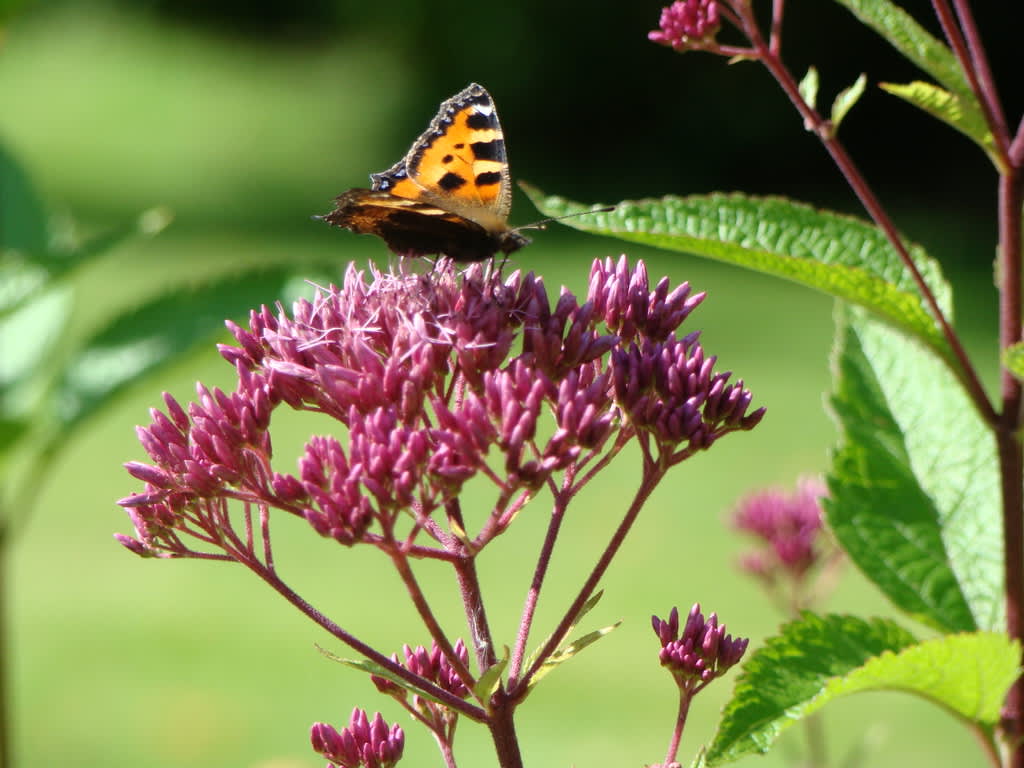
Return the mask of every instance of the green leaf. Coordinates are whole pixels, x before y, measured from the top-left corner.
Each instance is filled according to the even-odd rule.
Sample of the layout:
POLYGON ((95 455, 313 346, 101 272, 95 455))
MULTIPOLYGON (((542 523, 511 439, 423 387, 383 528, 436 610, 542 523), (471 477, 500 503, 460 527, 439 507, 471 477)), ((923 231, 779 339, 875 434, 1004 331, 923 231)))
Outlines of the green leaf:
POLYGON ((907 84, 881 83, 880 87, 885 91, 902 99, 941 120, 974 141, 994 159, 995 142, 980 110, 965 108, 963 99, 952 93, 933 84, 921 81, 915 81, 907 84))
POLYGON ((970 87, 952 50, 924 29, 903 9, 889 0, 836 0, 852 12, 858 19, 885 39, 905 57, 952 92, 970 95, 970 87))
POLYGON ((838 130, 840 124, 846 115, 864 93, 867 81, 865 75, 861 74, 853 84, 839 93, 835 99, 832 106, 830 119, 832 124, 833 131, 838 130))
POLYGON ((707 757, 708 765, 722 764, 754 752, 766 752, 784 729, 840 697, 863 691, 900 691, 916 694, 943 707, 958 716, 985 727, 995 725, 1006 691, 1019 674, 1020 646, 1001 633, 953 634, 918 644, 913 636, 888 619, 867 621, 851 616, 817 616, 805 612, 800 619, 784 626, 781 635, 771 639, 746 662, 707 757))
MULTIPOLYGON (((48 225, 46 211, 27 175, 11 154, 0 144, 0 255, 7 251, 18 251, 36 254, 46 252, 48 245, 48 225)), ((0 277, 0 286, 5 283, 0 277)))
MULTIPOLYGON (((923 95, 918 93, 913 99, 903 94, 897 94, 949 123, 969 136, 987 151, 992 159, 996 160, 991 151, 993 145, 982 110, 952 50, 929 33, 901 8, 888 0, 837 0, 863 22, 884 38, 904 56, 942 85, 956 106, 948 108, 949 115, 957 114, 956 123, 924 106, 929 100, 918 101, 923 95)), ((891 92, 890 87, 882 86, 891 92)))
POLYGON ((708 765, 720 764, 754 752, 766 752, 785 728, 811 712, 817 696, 823 693, 831 680, 842 677, 885 651, 896 652, 913 645, 917 639, 893 622, 879 619, 868 621, 852 616, 817 616, 805 612, 800 618, 783 626, 780 635, 770 639, 743 663, 742 670, 707 755, 708 765))
POLYGON ((1001 358, 1002 365, 1019 380, 1024 380, 1024 342, 1019 342, 1006 348, 1003 352, 1001 358))
POLYGON ((562 647, 545 660, 531 679, 528 689, 532 689, 539 681, 558 666, 572 658, 586 647, 605 636, 619 627, 621 622, 593 631, 582 636, 562 647))
MULTIPOLYGON (((565 635, 571 634, 586 615, 596 606, 603 596, 603 590, 599 590, 592 595, 583 605, 567 629, 565 635)), ((537 672, 531 680, 527 690, 532 689, 539 679, 544 676, 559 663, 568 659, 563 658, 558 662, 549 666, 547 660, 538 668, 537 672)), ((551 640, 552 635, 548 635, 527 658, 524 666, 527 670, 533 667, 541 651, 551 640)), ((551 657, 558 657, 563 649, 556 649, 551 657)))
POLYGON ((1002 628, 1003 617, 1002 552, 998 467, 994 439, 952 374, 925 350, 855 308, 837 306, 837 348, 834 352, 832 410, 842 435, 829 475, 830 498, 825 501, 829 524, 852 560, 898 607, 918 619, 945 631, 1002 628))
POLYGON ((817 69, 811 65, 797 87, 803 100, 813 109, 816 109, 817 98, 819 87, 819 75, 817 69))
POLYGON ((351 659, 340 657, 317 645, 319 652, 331 660, 352 668, 380 677, 384 678, 405 690, 441 705, 447 707, 447 704, 427 691, 423 690, 400 677, 378 663, 365 659, 351 659))
MULTIPOLYGON (((567 226, 674 251, 684 251, 783 277, 870 309, 896 328, 918 338, 957 367, 951 352, 895 250, 875 226, 858 219, 824 211, 781 198, 753 198, 738 194, 717 194, 621 202, 612 213, 593 213, 566 220, 567 226)), ((909 252, 945 311, 951 306, 951 292, 938 266, 919 246, 910 244, 909 252)), ((544 197, 538 190, 526 189, 538 209, 551 216, 590 211, 588 207, 557 197, 544 197)))
POLYGON ((279 268, 241 278, 234 276, 191 290, 181 290, 158 298, 129 313, 119 316, 80 347, 69 362, 55 392, 59 420, 65 431, 110 401, 128 386, 187 352, 198 342, 208 338, 223 326, 225 318, 241 318, 249 310, 282 298, 290 270, 279 268))
POLYGON ((490 701, 491 697, 495 692, 501 682, 502 676, 508 663, 508 654, 507 649, 503 657, 485 671, 481 676, 474 687, 473 692, 477 700, 485 703, 490 701))
POLYGON ((128 238, 141 234, 148 235, 156 234, 162 228, 158 222, 170 220, 158 208, 143 213, 136 221, 95 237, 68 250, 51 249, 40 251, 14 250, 0 251, 0 320, 22 308, 52 286, 54 282, 68 277, 76 270, 101 257, 128 238))

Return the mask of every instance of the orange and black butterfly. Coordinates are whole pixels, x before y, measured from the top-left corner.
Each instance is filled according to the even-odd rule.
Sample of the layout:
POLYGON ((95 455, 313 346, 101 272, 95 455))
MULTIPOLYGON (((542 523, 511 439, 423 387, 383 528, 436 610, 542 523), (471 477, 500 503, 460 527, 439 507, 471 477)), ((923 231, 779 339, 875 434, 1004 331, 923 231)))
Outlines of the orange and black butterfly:
POLYGON ((458 261, 479 261, 500 253, 509 254, 528 244, 529 240, 507 224, 511 201, 510 175, 503 134, 492 97, 482 86, 474 83, 441 104, 439 111, 425 132, 416 140, 405 157, 388 170, 371 175, 371 189, 350 189, 335 199, 335 210, 323 217, 330 224, 382 238, 394 253, 410 255, 444 254, 458 261))

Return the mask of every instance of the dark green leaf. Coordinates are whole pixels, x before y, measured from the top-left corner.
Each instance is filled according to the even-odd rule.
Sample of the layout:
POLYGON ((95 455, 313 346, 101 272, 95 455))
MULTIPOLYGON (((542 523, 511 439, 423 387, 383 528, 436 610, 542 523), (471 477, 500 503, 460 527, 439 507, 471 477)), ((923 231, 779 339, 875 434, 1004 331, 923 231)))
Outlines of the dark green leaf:
MULTIPOLYGON (((0 255, 7 251, 17 251, 33 254, 43 254, 48 249, 48 225, 46 211, 27 175, 10 154, 0 144, 0 255)), ((0 286, 4 283, 0 275, 0 286)))

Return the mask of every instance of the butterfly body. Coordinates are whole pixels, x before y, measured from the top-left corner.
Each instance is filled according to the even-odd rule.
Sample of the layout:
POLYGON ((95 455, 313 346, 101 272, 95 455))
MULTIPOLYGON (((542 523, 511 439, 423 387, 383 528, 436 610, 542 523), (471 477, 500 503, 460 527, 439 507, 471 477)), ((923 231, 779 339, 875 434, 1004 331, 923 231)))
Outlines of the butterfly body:
POLYGON ((359 233, 380 236, 394 252, 404 255, 444 254, 458 261, 479 261, 499 253, 508 254, 526 245, 530 241, 507 225, 511 199, 510 177, 504 139, 493 100, 484 88, 474 83, 441 104, 438 114, 402 160, 384 172, 371 174, 371 189, 350 189, 335 199, 335 209, 323 218, 329 223, 359 233))

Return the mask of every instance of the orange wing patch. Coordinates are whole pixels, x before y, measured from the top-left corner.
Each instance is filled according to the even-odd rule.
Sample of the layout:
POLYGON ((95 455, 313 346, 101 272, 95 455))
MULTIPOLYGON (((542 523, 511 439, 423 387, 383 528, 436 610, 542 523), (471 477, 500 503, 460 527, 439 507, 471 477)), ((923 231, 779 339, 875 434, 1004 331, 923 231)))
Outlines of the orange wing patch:
POLYGON ((394 252, 406 255, 444 254, 461 261, 485 260, 498 252, 508 254, 528 244, 528 239, 508 227, 507 220, 511 202, 511 185, 504 139, 492 97, 481 85, 473 84, 441 104, 435 118, 402 160, 383 173, 371 174, 372 189, 352 189, 335 199, 336 209, 323 218, 330 224, 381 237, 394 252))

